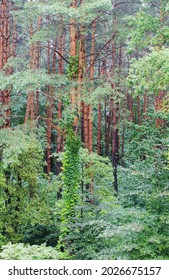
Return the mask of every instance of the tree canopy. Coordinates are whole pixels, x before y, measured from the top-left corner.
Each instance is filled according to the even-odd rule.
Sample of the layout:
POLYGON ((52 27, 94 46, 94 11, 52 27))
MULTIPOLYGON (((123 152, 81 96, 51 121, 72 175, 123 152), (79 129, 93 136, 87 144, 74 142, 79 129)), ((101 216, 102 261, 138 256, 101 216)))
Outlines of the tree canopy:
POLYGON ((73 259, 77 260, 114 259, 168 259, 169 235, 168 237, 169 169, 169 7, 168 0, 132 0, 126 1, 112 0, 35 0, 2 0, 0 4, 0 259, 73 259))

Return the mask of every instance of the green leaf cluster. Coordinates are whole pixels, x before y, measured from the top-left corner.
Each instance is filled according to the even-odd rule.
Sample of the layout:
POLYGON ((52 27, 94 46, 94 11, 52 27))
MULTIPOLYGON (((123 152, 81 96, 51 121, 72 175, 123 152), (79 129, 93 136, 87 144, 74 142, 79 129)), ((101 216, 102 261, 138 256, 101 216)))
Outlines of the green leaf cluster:
POLYGON ((15 244, 9 243, 6 245, 2 246, 2 252, 0 252, 0 259, 7 260, 55 260, 62 259, 62 257, 61 253, 59 253, 53 248, 44 244, 40 245, 41 246, 35 245, 26 245, 22 243, 15 244))

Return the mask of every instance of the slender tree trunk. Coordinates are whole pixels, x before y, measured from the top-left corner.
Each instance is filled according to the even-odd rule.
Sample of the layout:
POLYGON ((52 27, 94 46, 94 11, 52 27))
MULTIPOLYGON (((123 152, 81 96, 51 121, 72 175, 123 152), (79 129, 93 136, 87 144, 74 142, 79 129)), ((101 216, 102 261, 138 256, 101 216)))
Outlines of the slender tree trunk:
MULTIPOLYGON (((76 34, 76 21, 73 17, 70 22, 70 56, 71 58, 75 58, 77 53, 76 52, 77 43, 76 34)), ((76 93, 77 95, 76 90, 76 88, 72 87, 74 88, 71 88, 71 103, 72 111, 73 113, 76 109, 76 93)), ((77 1, 78 0, 73 0, 70 6, 75 9, 76 9, 77 1)), ((75 125, 75 131, 76 129, 76 123, 75 125)))
MULTIPOLYGON (((85 103, 87 102, 82 102, 82 123, 83 127, 82 128, 83 132, 83 136, 82 136, 84 140, 85 148, 89 148, 89 106, 85 103)), ((82 70, 85 65, 85 55, 84 38, 84 34, 82 38, 81 36, 81 53, 80 57, 82 58, 83 56, 83 61, 81 58, 81 63, 79 63, 79 79, 82 74, 83 74, 83 70, 82 70)), ((83 29, 82 32, 84 29, 83 27, 83 29)))
POLYGON ((121 164, 123 168, 124 166, 124 158, 125 152, 124 154, 125 148, 125 126, 123 123, 122 130, 122 145, 121 143, 122 147, 122 151, 121 149, 122 154, 121 159, 121 164))
MULTIPOLYGON (((94 77, 94 70, 95 54, 95 41, 96 25, 96 21, 93 22, 92 36, 91 49, 90 66, 91 64, 90 71, 90 80, 93 81, 94 77)), ((89 108, 89 145, 88 143, 89 152, 92 152, 93 148, 93 132, 92 115, 92 106, 90 103, 89 108)))
POLYGON ((144 96, 144 102, 143 107, 144 119, 148 118, 147 117, 148 107, 148 97, 145 93, 144 96))
MULTIPOLYGON (((63 49, 64 42, 64 38, 65 34, 63 32, 63 24, 62 19, 61 17, 60 27, 60 31, 61 33, 58 40, 58 51, 63 57, 64 53, 64 47, 63 49)), ((58 120, 59 122, 62 118, 62 96, 63 95, 59 94, 58 101, 58 120)), ((62 137, 60 133, 58 133, 57 138, 57 153, 60 153, 62 151, 63 141, 62 137)), ((64 61, 60 56, 58 59, 58 72, 61 76, 63 74, 64 70, 64 61)))
POLYGON ((127 94, 127 107, 129 111, 129 117, 128 119, 131 123, 133 120, 133 100, 132 96, 128 93, 127 94))
MULTIPOLYGON (((11 7, 7 0, 1 0, 0 7, 0 70, 4 67, 8 60, 11 54, 11 50, 10 37, 11 39, 10 28, 13 28, 10 24, 10 15, 9 11, 11 7)), ((10 91, 8 90, 0 90, 0 104, 2 104, 2 112, 1 110, 0 114, 4 119, 4 124, 2 127, 6 128, 10 127, 10 91)), ((10 75, 13 69, 9 68, 6 71, 6 75, 10 75)))
MULTIPOLYGON (((90 65, 91 65, 90 70, 90 80, 93 81, 94 77, 94 71, 95 53, 95 43, 96 25, 96 21, 93 22, 92 31, 92 37, 91 48, 90 65)), ((88 147, 90 154, 93 150, 93 131, 92 114, 92 106, 93 105, 89 104, 88 109, 88 128, 88 147)), ((91 181, 89 189, 90 189, 90 193, 93 194, 94 190, 93 181, 93 175, 91 172, 90 177, 91 175, 91 181)), ((93 199, 91 199, 90 202, 91 206, 93 203, 93 199)))
POLYGON ((141 122, 141 116, 140 103, 140 98, 138 95, 137 100, 137 111, 138 123, 140 126, 141 122))
POLYGON ((112 113, 111 109, 112 111, 112 105, 110 101, 109 112, 106 111, 106 128, 107 126, 106 131, 106 147, 105 152, 106 156, 109 156, 110 140, 111 136, 111 125, 112 113))
POLYGON ((82 27, 81 33, 83 34, 80 34, 80 45, 79 56, 79 60, 78 77, 79 86, 78 89, 78 96, 77 94, 78 100, 77 100, 78 102, 78 114, 82 113, 81 112, 81 88, 83 80, 84 75, 85 61, 85 37, 83 33, 84 31, 84 27, 82 27))
POLYGON ((89 133, 88 135, 89 129, 89 113, 88 106, 85 102, 84 104, 84 110, 83 108, 84 114, 84 140, 85 148, 88 148, 89 138, 89 133))
MULTIPOLYGON (((52 120, 53 106, 53 90, 51 86, 47 86, 47 95, 46 93, 47 106, 46 110, 47 120, 46 125, 47 123, 47 129, 46 133, 47 139, 46 159, 47 163, 47 173, 49 174, 51 171, 51 152, 52 134, 52 128, 51 124, 52 120)), ((51 61, 50 56, 51 58, 50 45, 50 41, 48 41, 47 55, 48 59, 47 60, 47 65, 48 73, 50 76, 50 69, 51 61)), ((49 16, 48 18, 48 26, 49 24, 49 16)))
MULTIPOLYGON (((133 120, 133 99, 131 95, 127 92, 126 96, 127 100, 127 107, 129 111, 129 117, 128 119, 131 123, 133 120)), ((128 72, 130 68, 130 60, 132 59, 132 55, 131 54, 128 58, 128 63, 127 61, 128 68, 128 72)))
POLYGON ((102 107, 101 103, 99 103, 98 108, 98 121, 97 136, 97 151, 98 155, 101 155, 101 127, 102 113, 102 107))
MULTIPOLYGON (((158 112, 163 106, 163 97, 165 96, 165 92, 161 91, 158 95, 158 96, 155 97, 155 104, 154 104, 156 112, 158 112)), ((164 122, 165 121, 160 118, 156 118, 156 128, 159 128, 163 126, 164 122)))
POLYGON ((105 129, 104 130, 104 134, 105 142, 104 140, 105 144, 105 154, 107 157, 107 145, 106 147, 107 143, 106 145, 107 141, 107 103, 105 100, 104 107, 104 123, 105 129))
MULTIPOLYGON (((163 99, 165 95, 165 93, 166 92, 160 91, 158 95, 158 96, 155 97, 154 105, 155 109, 156 112, 160 110, 163 106, 163 99)), ((165 16, 164 13, 163 1, 161 0, 160 1, 160 20, 161 24, 160 28, 161 30, 164 25, 165 16)), ((156 128, 159 128, 163 126, 164 122, 162 119, 158 118, 157 117, 155 121, 156 125, 156 128)), ((165 35, 161 34, 161 40, 162 38, 161 42, 163 42, 164 36, 165 35)), ((159 49, 161 49, 163 45, 163 43, 159 44, 159 49)))
MULTIPOLYGON (((112 161, 114 172, 114 188, 117 194, 118 190, 117 172, 118 158, 119 140, 117 124, 118 124, 118 105, 117 100, 116 102, 113 95, 112 100, 112 138, 112 161)), ((115 43, 113 40, 112 47, 112 61, 113 69, 115 69, 116 65, 116 60, 115 62, 116 54, 116 48, 115 43)), ((116 93, 116 87, 115 82, 112 86, 116 93)), ((114 94, 115 96, 115 93, 114 94)))
MULTIPOLYGON (((40 46, 40 42, 36 42, 35 47, 35 57, 36 69, 39 69, 40 67, 40 52, 41 54, 40 46)), ((39 114, 39 91, 37 88, 36 93, 35 108, 35 114, 37 118, 39 114)), ((37 31, 40 31, 41 24, 42 20, 42 19, 39 15, 38 20, 37 31)))
MULTIPOLYGON (((38 89, 34 92, 29 92, 27 101, 25 119, 25 123, 27 123, 30 117, 30 122, 32 123, 38 115, 39 113, 39 93, 38 89)), ((30 49, 30 69, 33 70, 37 69, 39 68, 40 58, 40 43, 38 42, 34 42, 36 43, 31 42, 30 49)), ((34 32, 32 19, 30 23, 30 29, 29 33, 30 37, 30 40, 32 40, 34 32)), ((37 31, 39 31, 40 30, 41 22, 42 19, 39 15, 37 25, 37 31)))
MULTIPOLYGON (((61 58, 64 56, 64 49, 65 33, 63 29, 63 20, 61 16, 60 25, 60 35, 58 39, 58 52, 63 56, 61 57, 60 55, 58 58, 58 72, 61 76, 64 72, 64 60, 61 58)), ((63 151, 64 145, 64 139, 60 132, 58 130, 57 135, 57 148, 56 146, 57 153, 59 153, 63 151)), ((62 118, 62 95, 60 92, 58 99, 58 111, 57 118, 59 122, 62 118)), ((58 161, 56 163, 56 174, 59 174, 61 171, 61 163, 62 162, 58 161)), ((58 192, 58 199, 62 198, 61 197, 61 194, 62 190, 60 189, 58 192)))
POLYGON ((80 40, 80 44, 79 61, 78 78, 79 85, 78 90, 78 96, 77 94, 78 101, 78 116, 81 116, 81 136, 82 142, 83 142, 87 141, 84 139, 84 112, 86 113, 86 111, 84 111, 84 108, 86 105, 82 99, 82 92, 81 94, 82 89, 82 85, 84 76, 85 60, 85 37, 83 33, 84 33, 84 27, 83 25, 81 29, 80 40))
MULTIPOLYGON (((101 155, 102 153, 101 139, 102 135, 101 127, 102 121, 102 105, 100 102, 98 105, 98 120, 97 135, 97 151, 98 155, 101 155)), ((103 64, 101 68, 100 62, 99 60, 98 73, 98 78, 101 75, 106 75, 106 65, 103 61, 103 64)))

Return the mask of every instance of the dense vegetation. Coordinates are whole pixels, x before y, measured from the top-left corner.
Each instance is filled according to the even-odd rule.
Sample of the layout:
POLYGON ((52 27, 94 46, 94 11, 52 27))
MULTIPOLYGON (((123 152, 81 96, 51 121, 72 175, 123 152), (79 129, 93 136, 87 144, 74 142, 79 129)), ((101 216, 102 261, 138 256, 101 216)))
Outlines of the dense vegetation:
POLYGON ((109 0, 35 0, 16 0, 12 1, 4 0, 0 2, 0 259, 74 259, 78 260, 105 259, 169 259, 169 235, 169 9, 168 0, 135 0, 131 1, 109 0))

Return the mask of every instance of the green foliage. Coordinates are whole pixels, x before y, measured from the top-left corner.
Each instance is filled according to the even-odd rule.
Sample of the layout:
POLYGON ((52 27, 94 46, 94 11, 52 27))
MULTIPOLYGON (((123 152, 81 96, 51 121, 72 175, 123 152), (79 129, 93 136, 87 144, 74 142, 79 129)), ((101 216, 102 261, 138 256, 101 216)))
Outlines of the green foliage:
POLYGON ((135 51, 135 49, 139 50, 144 49, 148 49, 152 46, 160 46, 168 44, 169 40, 168 24, 167 11, 167 0, 156 1, 158 2, 152 6, 152 1, 148 1, 144 0, 140 8, 138 13, 127 17, 128 25, 130 29, 130 34, 128 37, 128 51, 130 52, 135 51))
POLYGON ((27 245, 25 245, 21 243, 15 244, 8 243, 7 245, 2 246, 2 251, 0 254, 0 259, 9 260, 54 260, 62 259, 62 257, 61 253, 59 253, 53 248, 48 246, 48 248, 45 244, 39 245, 41 246, 35 245, 31 245, 33 246, 27 245))
POLYGON ((140 94, 144 94, 146 93, 151 94, 155 94, 157 95, 160 91, 164 91, 168 92, 169 88, 168 89, 169 79, 169 53, 168 48, 162 48, 161 50, 157 49, 152 49, 152 52, 137 61, 133 59, 133 62, 131 66, 128 78, 128 82, 134 92, 135 97, 136 96, 140 94))
MULTIPOLYGON (((113 169, 109 159, 99 156, 95 153, 90 154, 88 150, 80 148, 78 167, 74 168, 78 177, 78 182, 79 186, 77 190, 78 199, 75 204, 74 207, 76 214, 75 218, 67 220, 67 227, 65 227, 65 223, 61 222, 61 231, 67 231, 62 236, 64 243, 62 242, 59 248, 63 248, 63 244, 66 244, 66 247, 68 255, 76 259, 90 259, 97 258, 97 253, 105 246, 104 239, 97 236, 102 233, 108 222, 103 223, 103 219, 107 218, 110 212, 114 210, 118 205, 113 190, 113 169), (87 186, 92 184, 95 192, 91 194, 87 186), (92 204, 89 202, 92 201, 92 204)), ((58 211, 64 209, 65 205, 70 204, 70 195, 67 203, 65 203, 64 189, 63 192, 62 201, 57 203, 58 211)), ((66 147, 64 155, 61 156, 63 165, 63 178, 64 174, 65 156, 67 159, 67 151, 68 147, 66 147)), ((78 148, 77 144, 73 141, 77 150, 78 148)), ((71 179, 70 177, 67 183, 70 183, 71 179)), ((70 184, 69 186, 68 193, 70 192, 70 184)), ((75 166, 74 162, 73 166, 75 166)), ((69 163, 67 167, 68 169, 69 163)))
POLYGON ((68 131, 67 132, 66 144, 64 156, 62 164, 63 178, 62 176, 63 184, 63 193, 62 193, 64 204, 65 202, 65 209, 63 209, 61 215, 63 223, 65 219, 69 219, 67 220, 70 221, 75 218, 75 207, 77 203, 78 197, 77 191, 79 187, 80 177, 79 151, 80 145, 80 141, 77 137, 72 130, 68 131))
MULTIPOLYGON (((0 135, 0 237, 1 259, 119 259, 168 259, 169 240, 168 236, 169 226, 168 214, 169 192, 168 186, 169 176, 168 130, 167 126, 169 118, 168 112, 169 58, 168 51, 169 33, 168 29, 167 0, 156 1, 144 0, 133 3, 104 0, 88 0, 79 2, 76 8, 71 7, 71 1, 44 0, 32 1, 14 0, 15 8, 12 12, 20 34, 18 40, 16 57, 11 57, 0 72, 0 80, 1 90, 10 90, 11 129, 1 129, 0 135), (119 165, 117 169, 119 193, 116 197, 113 188, 113 168, 110 159, 100 156, 81 147, 80 141, 73 131, 72 125, 77 114, 77 107, 72 113, 70 93, 72 88, 78 88, 79 40, 77 44, 77 55, 68 57, 70 38, 67 31, 73 18, 76 22, 77 40, 83 35, 85 39, 86 69, 80 89, 83 103, 92 105, 93 145, 95 152, 97 143, 96 138, 97 134, 98 104, 102 106, 102 118, 101 129, 103 154, 105 146, 104 137, 109 129, 106 115, 116 104, 118 109, 119 155, 121 157, 121 132, 125 127, 123 167, 119 165), (66 133, 65 151, 57 155, 62 165, 61 173, 57 176, 51 173, 47 175, 43 171, 46 146, 46 112, 52 99, 52 122, 66 133), (139 98, 141 115, 143 108, 143 94, 149 95, 149 110, 146 117, 142 115, 141 124, 127 123, 126 104, 127 93, 139 98), (43 117, 38 119, 31 125, 18 126, 24 122, 27 99, 29 92, 34 92, 38 102, 38 114, 43 117), (68 61, 66 75, 53 74, 57 69, 53 69, 56 49, 61 38, 65 38, 63 57, 68 61), (89 81, 92 28, 94 19, 96 24, 94 77, 93 81, 89 81), (153 96, 166 91, 166 99, 161 110, 154 114, 153 96), (126 54, 126 32, 127 34, 128 51, 135 57, 139 56, 140 49, 142 58, 132 60, 127 85, 126 78, 130 62, 126 54), (40 59, 34 69, 30 69, 30 46, 34 47, 34 60, 40 50, 40 59), (164 120, 164 125, 157 130, 154 122, 158 117, 164 120), (62 105, 62 118, 58 121, 58 99, 62 105), (107 75, 98 74, 98 67, 106 69, 107 75), (37 26, 38 17, 42 18, 40 30, 37 26), (52 95, 46 94, 46 88, 52 88, 52 95), (33 37, 29 34, 31 22, 33 27, 33 37), (8 69, 12 70, 11 75, 6 75, 8 69), (47 245, 58 248, 58 252, 53 248, 47 245)), ((52 130, 52 153, 56 150, 56 132, 52 130)), ((137 107, 137 102, 133 98, 133 115, 136 123, 137 107)), ((52 156, 52 172, 56 171, 54 161, 52 156)), ((5 115, 6 106, 2 106, 1 115, 5 115)), ((1 126, 6 120, 1 116, 1 126)), ((114 127, 111 121, 110 135, 114 127)), ((56 60, 62 58, 56 53, 56 60)))
POLYGON ((70 246, 69 249, 74 255, 74 259, 79 260, 86 260, 99 259, 99 256, 107 245, 105 241, 105 238, 100 234, 103 234, 104 229, 108 227, 110 225, 107 221, 99 219, 93 219, 88 217, 88 221, 79 220, 76 225, 76 227, 71 226, 71 231, 69 235, 67 237, 67 242, 70 242, 70 246))
MULTIPOLYGON (((21 129, 11 130, 4 130, 6 129, 0 131, 0 140, 1 144, 0 151, 1 160, 0 173, 1 183, 0 195, 1 193, 0 199, 1 207, 0 211, 1 223, 1 230, 7 237, 17 240, 21 238, 21 228, 26 222, 27 224, 31 216, 28 212, 33 213, 30 206, 32 202, 30 200, 31 196, 34 196, 33 201, 34 211, 36 207, 38 199, 36 199, 37 188, 38 182, 37 178, 41 175, 43 166, 43 155, 42 150, 36 138, 33 134, 29 135, 26 131, 22 131, 21 129), (25 219, 27 215, 28 219, 25 219)), ((39 200, 39 205, 41 203, 39 200)))
POLYGON ((125 168, 119 167, 118 171, 119 185, 119 202, 127 209, 134 207, 136 212, 140 211, 141 215, 136 219, 142 228, 141 234, 137 234, 133 239, 132 237, 133 246, 129 256, 132 259, 167 259, 168 257, 167 249, 168 245, 168 212, 169 194, 168 183, 169 177, 166 168, 166 164, 167 164, 165 155, 168 147, 168 132, 164 133, 162 138, 161 133, 152 125, 151 121, 147 119, 143 124, 139 126, 136 124, 129 124, 128 130, 125 135, 126 139, 125 162, 125 168))
POLYGON ((60 228, 61 233, 59 243, 59 247, 62 248, 66 249, 68 244, 65 243, 65 238, 69 232, 69 227, 71 223, 74 223, 77 216, 77 212, 76 208, 78 201, 79 197, 78 196, 78 192, 80 181, 80 175, 81 177, 80 170, 79 149, 81 144, 80 141, 75 134, 71 128, 68 128, 67 131, 66 143, 65 150, 62 163, 62 180, 63 184, 62 189, 62 199, 59 206, 61 207, 60 214, 61 221, 60 228))
POLYGON ((112 165, 109 158, 105 158, 100 156, 95 153, 91 153, 86 149, 80 149, 81 169, 81 175, 82 173, 81 183, 82 195, 81 193, 83 203, 82 204, 82 208, 84 211, 84 218, 86 215, 86 220, 88 220, 88 214, 95 215, 97 214, 98 216, 103 217, 110 209, 112 207, 117 203, 114 196, 113 181, 114 181, 112 165), (85 201, 88 196, 88 201, 93 200, 94 206, 92 210, 93 214, 89 211, 85 201), (94 189, 94 193, 92 195, 89 190, 86 186, 92 184, 94 189))
POLYGON ((152 117, 140 126, 129 122, 125 137, 126 141, 125 158, 125 167, 118 167, 118 173, 119 191, 118 200, 114 197, 112 185, 112 168, 109 164, 109 160, 94 154, 89 154, 85 148, 80 150, 82 169, 82 178, 84 189, 81 203, 79 207, 82 211, 82 216, 77 219, 76 223, 71 225, 69 233, 66 237, 69 251, 73 253, 75 259, 168 259, 168 208, 169 199, 168 186, 168 171, 165 170, 166 164, 166 153, 168 140, 167 134, 163 133, 163 139, 158 129, 152 125, 152 117), (91 173, 93 173, 93 177, 94 195, 89 198, 94 200, 93 206, 86 202, 86 195, 90 195, 85 191, 85 185, 91 182, 91 173))
POLYGON ((16 179, 18 175, 20 179, 25 181, 34 186, 37 184, 37 176, 42 170, 42 163, 43 155, 42 150, 37 140, 33 135, 28 135, 25 130, 25 134, 20 128, 15 130, 1 130, 0 132, 1 148, 2 168, 5 172, 9 172, 16 179))
POLYGON ((54 223, 44 224, 37 224, 26 229, 25 233, 24 231, 24 236, 23 241, 24 243, 28 243, 31 245, 40 245, 44 243, 46 243, 47 246, 51 246, 54 247, 57 245, 59 238, 60 233, 58 228, 57 227, 58 225, 53 222, 54 223))
POLYGON ((26 93, 34 91, 38 89, 43 89, 45 86, 50 85, 55 87, 58 88, 67 84, 67 80, 65 76, 62 76, 58 74, 56 75, 49 76, 44 69, 35 69, 33 70, 23 66, 22 63, 24 63, 19 61, 20 66, 18 71, 18 68, 17 70, 18 64, 18 60, 16 59, 11 59, 6 66, 7 67, 14 67, 14 71, 12 75, 6 76, 4 71, 0 71, 0 77, 1 89, 3 90, 7 89, 11 90, 16 93, 17 92, 22 92, 26 93), (24 67, 24 69, 21 68, 24 67))
MULTIPOLYGON (((131 51, 135 49, 137 47, 138 49, 142 49, 148 46, 148 45, 152 45, 153 41, 155 41, 155 37, 151 35, 157 34, 158 29, 159 31, 160 24, 160 20, 158 17, 154 17, 154 16, 144 11, 141 11, 136 14, 136 15, 128 17, 127 16, 128 21, 128 25, 133 28, 130 33, 129 38, 130 36, 129 45, 129 51, 131 51)), ((157 42, 157 37, 156 40, 157 42)))
POLYGON ((5 237, 1 234, 0 235, 0 250, 2 246, 6 244, 6 242, 7 242, 5 237))
POLYGON ((79 59, 78 55, 74 56, 70 56, 69 59, 69 63, 67 67, 66 74, 67 77, 71 79, 76 79, 78 76, 78 71, 79 59))

